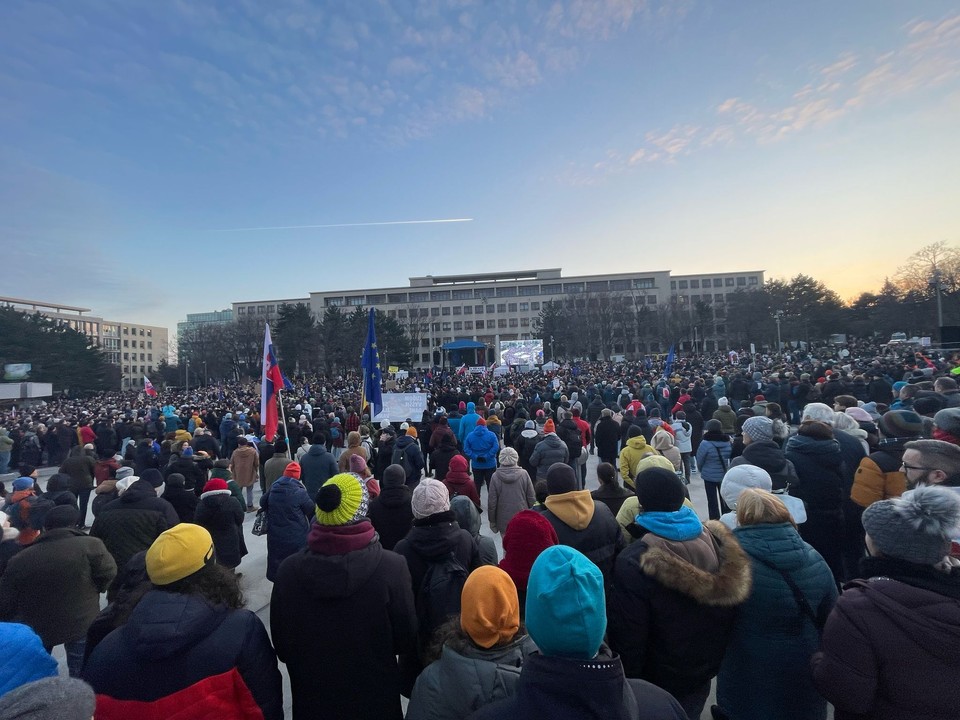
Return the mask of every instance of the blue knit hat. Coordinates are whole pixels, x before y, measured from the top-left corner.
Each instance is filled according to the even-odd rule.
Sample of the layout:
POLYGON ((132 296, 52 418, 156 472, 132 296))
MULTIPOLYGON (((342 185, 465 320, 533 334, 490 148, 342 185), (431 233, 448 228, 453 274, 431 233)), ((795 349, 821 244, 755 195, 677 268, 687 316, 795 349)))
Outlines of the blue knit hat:
POLYGON ((33 478, 29 477, 19 477, 14 481, 13 486, 13 491, 20 491, 28 489, 33 488, 34 482, 33 478))
POLYGON ((525 619, 528 632, 543 655, 582 660, 589 660, 597 655, 606 629, 606 620, 603 578, 597 566, 576 550, 568 546, 556 545, 544 550, 533 563, 528 580, 525 619))

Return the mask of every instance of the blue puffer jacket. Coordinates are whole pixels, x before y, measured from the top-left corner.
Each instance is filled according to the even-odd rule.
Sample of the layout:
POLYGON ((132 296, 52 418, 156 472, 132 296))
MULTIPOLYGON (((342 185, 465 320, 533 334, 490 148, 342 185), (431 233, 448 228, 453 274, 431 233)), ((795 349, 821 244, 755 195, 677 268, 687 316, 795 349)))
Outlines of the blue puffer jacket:
POLYGON ((740 608, 731 639, 727 647, 717 682, 717 701, 723 710, 736 720, 825 720, 827 704, 814 688, 810 664, 811 655, 820 647, 820 633, 811 620, 802 613, 792 591, 780 573, 757 559, 762 558, 789 574, 803 594, 814 613, 822 610, 824 618, 836 599, 837 591, 831 571, 822 557, 802 539, 791 524, 767 524, 737 527, 734 533, 742 548, 751 558, 753 585, 750 597, 740 608))
POLYGON ((720 483, 729 467, 732 446, 728 440, 714 437, 708 437, 709 433, 704 436, 696 455, 696 461, 700 472, 701 478, 705 481, 720 483))
POLYGON ((267 514, 268 524, 267 540, 268 556, 266 578, 272 582, 282 561, 292 554, 305 547, 310 520, 314 517, 315 506, 304 487, 298 480, 284 476, 273 483, 269 491, 261 497, 260 504, 267 514))
POLYGON ((462 447, 467 437, 474 429, 477 425, 480 415, 475 412, 475 403, 469 402, 467 405, 467 413, 461 418, 456 431, 458 439, 462 447))
POLYGON ((471 461, 472 467, 476 469, 490 469, 496 467, 497 457, 499 450, 499 442, 495 434, 490 431, 483 425, 477 425, 466 437, 464 444, 464 453, 471 461))

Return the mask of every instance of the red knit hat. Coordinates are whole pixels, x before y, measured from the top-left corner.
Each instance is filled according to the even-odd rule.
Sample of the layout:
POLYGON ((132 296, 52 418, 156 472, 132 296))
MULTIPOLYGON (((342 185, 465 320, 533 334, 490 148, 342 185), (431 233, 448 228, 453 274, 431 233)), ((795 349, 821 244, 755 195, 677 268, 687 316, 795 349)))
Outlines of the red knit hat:
POLYGON ((301 475, 301 467, 299 463, 295 462, 291 462, 286 465, 284 472, 284 476, 296 479, 300 479, 301 475))
POLYGON ((203 489, 203 493, 214 491, 228 490, 227 482, 221 478, 210 478, 205 485, 203 489))
POLYGON ((541 513, 531 510, 523 510, 515 515, 508 524, 503 540, 504 556, 499 565, 513 580, 519 591, 524 592, 526 589, 531 567, 541 552, 548 547, 558 544, 558 536, 553 526, 541 513))
POLYGON ((544 425, 544 433, 552 433, 556 431, 554 421, 548 418, 544 425))
POLYGON ((482 417, 480 417, 477 421, 477 425, 487 426, 486 425, 486 420, 482 417))

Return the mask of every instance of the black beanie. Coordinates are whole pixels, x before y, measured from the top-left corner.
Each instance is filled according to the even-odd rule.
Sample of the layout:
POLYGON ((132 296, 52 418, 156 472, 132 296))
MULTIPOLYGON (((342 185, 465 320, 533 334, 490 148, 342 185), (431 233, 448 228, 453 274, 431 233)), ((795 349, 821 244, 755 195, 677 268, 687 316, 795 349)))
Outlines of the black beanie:
POLYGON ((79 519, 79 511, 77 507, 73 505, 57 505, 49 510, 44 517, 43 525, 45 530, 49 530, 57 528, 75 527, 79 519))
POLYGON ((147 481, 153 488, 157 488, 164 484, 163 476, 158 469, 150 468, 145 470, 140 476, 140 480, 147 481))
POLYGON ((179 473, 172 473, 167 476, 166 485, 167 487, 184 488, 185 486, 185 476, 179 473))
POLYGON ((547 472, 546 481, 549 495, 556 495, 578 490, 578 484, 575 472, 569 464, 557 462, 551 465, 547 472))
POLYGON ((635 425, 631 425, 628 430, 628 439, 639 436, 643 434, 642 430, 639 426, 635 425))
POLYGON ((655 467, 640 472, 635 479, 636 493, 644 512, 673 512, 679 510, 682 506, 685 498, 684 485, 675 473, 660 467, 655 467))

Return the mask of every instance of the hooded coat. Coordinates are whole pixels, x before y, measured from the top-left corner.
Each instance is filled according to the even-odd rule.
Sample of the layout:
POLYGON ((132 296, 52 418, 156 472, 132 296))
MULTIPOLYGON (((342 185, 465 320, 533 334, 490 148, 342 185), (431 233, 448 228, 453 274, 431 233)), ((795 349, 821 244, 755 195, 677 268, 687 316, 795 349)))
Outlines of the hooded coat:
MULTIPOLYGON (((465 455, 469 458, 474 469, 494 469, 497 465, 497 456, 500 448, 497 436, 483 425, 476 425, 471 431, 464 436, 463 447, 465 455)), ((461 421, 461 430, 464 425, 461 421)))
POLYGON ((535 465, 531 464, 530 459, 536 447, 542 439, 542 435, 535 429, 523 429, 514 445, 519 455, 518 465, 529 473, 532 481, 536 481, 538 473, 535 465))
POLYGON ((733 629, 738 607, 749 598, 751 586, 750 561, 729 529, 717 522, 709 520, 699 536, 688 541, 671 541, 649 532, 627 547, 617 558, 612 589, 608 594, 608 637, 612 648, 620 652, 626 676, 646 679, 680 698, 699 690, 717 674, 733 629))
POLYGON ((616 458, 620 437, 620 429, 618 424, 610 417, 601 417, 595 427, 594 440, 597 450, 597 454, 602 462, 607 462, 614 463, 616 458))
POLYGON ((475 428, 480 417, 476 410, 475 402, 468 402, 466 408, 467 412, 459 419, 459 423, 456 428, 457 438, 461 447, 465 444, 466 438, 475 428))
POLYGON ((752 442, 744 447, 742 455, 730 461, 730 468, 745 464, 750 464, 764 469, 771 477, 773 492, 777 493, 785 491, 791 484, 797 481, 797 474, 792 462, 786 459, 784 452, 776 442, 764 440, 752 442))
POLYGON ((810 658, 819 648, 821 632, 802 611, 781 572, 786 572, 797 585, 814 612, 820 611, 825 617, 836 601, 837 591, 830 569, 816 551, 802 539, 790 523, 740 526, 733 532, 744 551, 750 556, 753 582, 750 597, 740 608, 717 680, 717 701, 722 710, 738 720, 826 720, 826 703, 813 685, 810 658))
POLYGON ((860 580, 847 584, 826 624, 823 634, 822 649, 812 660, 814 681, 821 694, 834 705, 837 720, 864 718, 872 720, 898 720, 921 717, 927 720, 945 720, 955 718, 960 702, 960 659, 956 650, 960 643, 960 576, 955 568, 950 572, 887 558, 866 558, 860 567, 869 580, 860 580))
POLYGON ((737 418, 736 413, 729 405, 720 405, 716 411, 712 413, 712 419, 717 419, 721 424, 722 432, 729 435, 734 435, 736 428, 736 422, 737 418))
POLYGON ((682 469, 682 460, 680 452, 677 448, 673 435, 665 431, 658 431, 653 434, 652 443, 653 447, 663 456, 667 458, 673 464, 675 471, 680 472, 682 469))
POLYGON ((707 432, 697 451, 696 460, 700 475, 704 481, 720 483, 729 466, 732 449, 731 443, 723 434, 707 432))
POLYGON ((328 480, 339 472, 338 466, 331 453, 329 453, 323 443, 314 443, 301 460, 301 475, 300 480, 310 498, 314 498, 322 485, 328 480))
POLYGON ((479 552, 481 565, 497 565, 499 561, 499 554, 495 543, 492 538, 481 535, 481 526, 480 511, 473 502, 468 502, 468 498, 459 496, 464 499, 456 498, 451 498, 451 508, 455 515, 459 526, 469 532, 476 542, 479 552))
POLYGON ((448 471, 443 480, 451 499, 457 496, 462 495, 471 499, 479 509, 482 504, 475 484, 467 471, 467 460, 461 455, 456 455, 450 461, 448 471))
POLYGON ((492 532, 504 533, 511 519, 519 512, 533 507, 536 502, 536 497, 532 481, 527 471, 517 465, 512 466, 502 466, 496 470, 492 476, 488 492, 488 521, 492 532))
POLYGON ((548 496, 545 502, 545 509, 542 514, 550 522, 557 534, 560 544, 574 548, 591 560, 601 571, 607 584, 612 578, 615 558, 625 545, 619 526, 609 508, 603 503, 595 503, 589 490, 577 490, 548 496))
POLYGON ((369 520, 336 528, 313 524, 306 548, 287 558, 279 570, 271 599, 271 632, 279 659, 287 664, 293 692, 293 719, 301 720, 318 716, 364 720, 401 720, 400 679, 396 655, 415 651, 417 634, 416 617, 409 573, 404 559, 380 546, 369 520))
POLYGON ((269 491, 261 497, 260 505, 268 517, 267 550, 267 564, 266 577, 273 582, 282 561, 305 546, 310 521, 315 511, 315 505, 300 482, 293 478, 283 476, 272 485, 269 491))
POLYGON ((202 494, 196 512, 194 522, 208 530, 213 540, 217 562, 227 568, 236 568, 247 553, 243 532, 244 509, 240 505, 229 489, 208 491, 202 494))
POLYGON ((651 454, 659 454, 653 447, 649 445, 643 435, 637 435, 628 439, 620 452, 618 463, 621 477, 625 485, 632 490, 635 486, 634 481, 637 465, 644 456, 651 454))
POLYGON ((567 446, 555 433, 547 433, 536 445, 529 458, 530 465, 536 468, 537 479, 546 479, 547 472, 550 466, 556 463, 567 463, 569 458, 567 446))
POLYGON ((162 498, 172 505, 181 522, 193 523, 195 517, 199 499, 195 491, 186 489, 182 480, 176 479, 171 482, 169 475, 165 484, 162 498))
POLYGON ((438 435, 436 430, 432 436, 432 443, 434 447, 430 454, 431 468, 433 472, 435 479, 443 481, 449 469, 449 464, 452 458, 459 454, 456 440, 453 435, 446 426, 443 426, 446 431, 438 435))
POLYGON ((406 478, 406 484, 412 488, 418 484, 423 474, 425 466, 424 459, 417 440, 413 436, 404 435, 397 439, 390 456, 388 465, 395 463, 394 456, 398 451, 402 450, 408 459, 411 466, 410 472, 406 478))
POLYGON ((405 483, 405 478, 391 478, 388 473, 381 481, 381 493, 376 497, 371 499, 367 514, 373 526, 379 535, 380 544, 386 550, 393 550, 397 543, 406 536, 413 524, 413 517, 411 505, 412 491, 405 483))
POLYGON ((262 622, 251 611, 212 605, 201 596, 172 593, 158 589, 148 592, 134 609, 127 623, 105 637, 92 652, 84 667, 83 676, 98 695, 98 716, 111 717, 136 717, 145 720, 160 720, 190 707, 187 718, 230 717, 254 717, 240 712, 242 707, 248 714, 259 708, 265 720, 283 720, 282 682, 274 651, 262 622), (124 701, 137 701, 128 706, 124 701))

